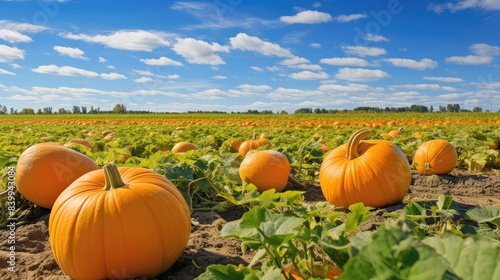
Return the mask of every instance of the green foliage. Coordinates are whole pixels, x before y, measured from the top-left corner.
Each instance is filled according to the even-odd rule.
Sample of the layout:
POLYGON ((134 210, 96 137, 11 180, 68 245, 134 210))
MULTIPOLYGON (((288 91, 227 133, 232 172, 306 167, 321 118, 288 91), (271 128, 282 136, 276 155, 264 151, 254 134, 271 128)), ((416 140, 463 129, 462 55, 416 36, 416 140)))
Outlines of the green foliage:
MULTIPOLYGON (((372 209, 361 204, 351 205, 347 211, 341 211, 325 202, 305 203, 302 196, 305 189, 276 193, 273 189, 259 194, 254 185, 241 182, 238 169, 243 157, 231 150, 227 143, 228 139, 248 139, 254 129, 258 134, 266 132, 273 149, 287 155, 292 167, 291 176, 304 183, 318 181, 319 169, 325 154, 320 148, 323 144, 333 149, 346 142, 353 130, 374 124, 380 124, 380 128, 373 129, 372 139, 380 139, 380 135, 396 128, 401 128, 402 135, 390 140, 400 147, 410 162, 418 146, 425 141, 438 138, 449 140, 457 150, 459 158, 457 167, 479 172, 500 166, 499 149, 491 149, 488 144, 500 144, 499 114, 419 114, 418 118, 409 114, 361 114, 255 116, 226 114, 222 117, 215 115, 152 116, 90 115, 83 120, 72 116, 39 116, 35 122, 27 116, 2 116, 0 127, 0 166, 4 175, 7 167, 16 165, 18 156, 32 144, 48 141, 62 144, 73 138, 85 138, 93 144, 93 149, 77 146, 72 148, 94 159, 99 166, 111 161, 120 166, 137 166, 151 169, 165 176, 177 186, 193 210, 223 210, 233 207, 241 207, 247 211, 241 219, 227 223, 221 231, 221 236, 241 241, 243 252, 254 251, 256 255, 249 266, 213 264, 197 279, 288 279, 285 266, 291 266, 306 279, 324 279, 327 271, 334 267, 343 270, 342 279, 500 279, 499 270, 492 270, 499 261, 500 223, 500 211, 498 206, 484 206, 471 209, 463 217, 452 197, 443 195, 434 201, 411 201, 399 212, 384 214, 384 222, 371 231, 361 231, 360 226, 373 218, 372 209), (181 141, 190 141, 198 148, 177 156, 166 149, 181 141), (116 133, 115 139, 107 140, 98 134, 88 134, 88 130, 96 132, 111 130, 116 133), (385 125, 393 120, 397 127, 385 125), (422 132, 421 136, 414 136, 414 132, 422 132)), ((33 206, 18 194, 15 198, 18 212, 33 206)), ((3 199, 0 227, 9 217, 3 199)), ((1 190, 6 188, 7 180, 3 175, 1 190)))

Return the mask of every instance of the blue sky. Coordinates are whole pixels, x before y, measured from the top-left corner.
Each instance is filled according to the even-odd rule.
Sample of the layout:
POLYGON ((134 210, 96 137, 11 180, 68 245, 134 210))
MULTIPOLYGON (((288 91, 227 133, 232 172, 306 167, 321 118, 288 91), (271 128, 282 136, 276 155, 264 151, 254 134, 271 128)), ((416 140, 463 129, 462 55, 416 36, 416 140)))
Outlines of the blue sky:
POLYGON ((358 106, 399 107, 415 104, 438 107, 457 102, 462 108, 471 109, 476 106, 496 111, 500 109, 500 0, 407 1, 403 0, 371 1, 324 0, 316 1, 282 0, 276 1, 242 0, 186 1, 62 1, 0 0, 0 104, 20 110, 29 107, 37 110, 46 107, 71 109, 75 105, 109 110, 116 104, 123 104, 130 110, 181 112, 191 110, 244 111, 251 110, 293 111, 299 108, 351 109, 358 106))

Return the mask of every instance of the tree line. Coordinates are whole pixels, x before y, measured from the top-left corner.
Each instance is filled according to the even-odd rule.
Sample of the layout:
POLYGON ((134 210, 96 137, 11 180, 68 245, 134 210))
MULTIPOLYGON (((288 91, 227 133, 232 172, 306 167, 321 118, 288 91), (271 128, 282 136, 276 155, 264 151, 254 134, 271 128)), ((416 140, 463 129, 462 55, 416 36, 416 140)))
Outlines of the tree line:
MULTIPOLYGON (((300 108, 294 111, 294 114, 330 114, 354 112, 369 112, 382 113, 405 112, 414 112, 418 113, 437 112, 441 113, 454 112, 483 112, 482 107, 475 107, 471 110, 461 108, 460 105, 455 103, 456 104, 447 104, 447 106, 439 106, 436 110, 432 105, 428 107, 421 105, 413 105, 405 107, 388 107, 382 108, 378 107, 362 106, 356 107, 352 109, 345 109, 305 108, 300 108)), ((31 108, 24 108, 20 111, 11 107, 9 112, 8 107, 0 105, 0 114, 87 114, 158 114, 154 112, 142 110, 128 110, 124 104, 116 104, 112 110, 103 110, 99 107, 90 106, 90 109, 86 106, 73 106, 71 110, 60 108, 54 112, 52 107, 45 107, 36 111, 31 108)), ((288 112, 284 110, 274 112, 271 110, 250 110, 239 112, 207 111, 198 110, 196 111, 188 111, 185 113, 214 114, 288 114, 288 112)), ((489 112, 489 110, 485 110, 485 112, 489 112)), ((165 114, 172 114, 167 112, 165 114)))
MULTIPOLYGON (((455 103, 456 104, 447 104, 447 106, 439 106, 436 111, 433 106, 413 105, 405 107, 384 107, 386 108, 364 106, 356 107, 351 110, 343 109, 322 109, 318 108, 314 109, 310 108, 300 108, 295 110, 294 114, 330 114, 350 112, 369 112, 382 113, 405 112, 414 112, 418 113, 437 112, 441 113, 454 112, 483 112, 483 109, 480 107, 475 107, 471 110, 461 108, 460 105, 455 103)), ((490 112, 487 109, 486 112, 490 112)))

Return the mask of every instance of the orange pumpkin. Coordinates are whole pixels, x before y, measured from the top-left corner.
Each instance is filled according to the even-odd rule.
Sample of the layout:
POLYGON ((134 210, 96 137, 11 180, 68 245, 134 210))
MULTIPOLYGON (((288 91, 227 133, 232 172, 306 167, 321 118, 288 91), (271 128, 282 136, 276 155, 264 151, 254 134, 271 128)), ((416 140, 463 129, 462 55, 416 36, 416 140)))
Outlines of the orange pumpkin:
POLYGON ((262 192, 273 188, 277 191, 281 191, 286 187, 291 169, 290 163, 285 155, 279 152, 270 150, 260 150, 247 155, 240 164, 239 170, 239 174, 242 181, 253 184, 257 187, 258 191, 262 192))
POLYGON ((401 202, 410 187, 411 179, 411 171, 409 163, 403 152, 394 144, 385 140, 361 140, 370 135, 371 131, 365 128, 354 132, 348 142, 332 150, 325 158, 320 168, 319 180, 322 191, 327 201, 336 206, 346 208, 352 204, 360 202, 372 207, 382 207, 401 202))
POLYGON ((95 170, 99 168, 93 160, 85 155, 71 149, 55 143, 43 143, 33 145, 28 148, 20 155, 16 167, 15 183, 17 188, 21 195, 33 203, 39 206, 50 209, 61 192, 69 186, 75 180, 86 173, 95 170))
POLYGON ((251 140, 247 140, 242 143, 241 144, 238 150, 238 153, 243 156, 245 156, 250 150, 254 150, 262 146, 263 146, 267 149, 271 148, 271 144, 267 139, 263 138, 255 139, 255 132, 254 130, 253 136, 251 140))
POLYGON ((424 175, 447 174, 451 172, 456 166, 458 159, 457 153, 453 145, 447 141, 442 139, 433 139, 435 140, 430 140, 423 143, 418 147, 414 155, 413 160, 416 169, 419 173, 424 175))
POLYGON ((92 144, 88 141, 86 139, 80 138, 76 138, 69 140, 65 145, 66 147, 70 147, 74 145, 82 145, 90 149, 92 149, 92 144))
POLYGON ((117 167, 113 164, 108 164, 102 169, 90 172, 73 182, 57 199, 50 215, 49 224, 50 245, 56 262, 67 275, 74 279, 121 279, 154 277, 162 273, 172 266, 183 253, 187 245, 191 229, 190 211, 180 191, 165 177, 149 169, 134 167, 117 167))
POLYGON ((115 132, 111 132, 107 134, 104 136, 105 141, 106 140, 111 140, 115 138, 116 137, 116 133, 115 132))
POLYGON ((393 130, 392 130, 389 132, 387 133, 393 138, 395 138, 401 135, 402 134, 401 130, 395 129, 393 130))
MULTIPOLYGON (((288 265, 284 268, 285 274, 286 272, 287 277, 294 276, 292 277, 296 280, 304 280, 304 278, 296 271, 294 266, 292 265, 288 265)), ((326 274, 326 279, 334 279, 341 275, 342 273, 338 268, 334 267, 332 267, 326 274)), ((323 271, 319 265, 318 266, 314 268, 314 272, 316 275, 314 276, 323 276, 323 271)))
POLYGON ((242 141, 237 139, 232 139, 228 140, 228 144, 233 150, 237 152, 238 150, 239 152, 239 149, 242 143, 242 141))
POLYGON ((179 142, 173 146, 171 150, 172 152, 173 153, 177 155, 191 150, 195 150, 196 148, 197 147, 193 144, 189 142, 179 142))
POLYGON ((112 133, 115 133, 111 130, 106 130, 101 133, 103 136, 106 136, 112 133))

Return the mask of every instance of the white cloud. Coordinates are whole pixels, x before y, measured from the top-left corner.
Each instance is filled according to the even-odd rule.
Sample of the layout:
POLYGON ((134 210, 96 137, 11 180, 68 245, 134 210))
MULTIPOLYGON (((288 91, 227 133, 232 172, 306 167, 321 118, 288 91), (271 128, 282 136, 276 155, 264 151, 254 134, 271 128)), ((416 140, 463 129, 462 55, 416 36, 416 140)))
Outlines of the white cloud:
POLYGON ((466 56, 454 56, 445 58, 446 63, 456 64, 469 65, 482 65, 491 63, 493 61, 493 57, 487 57, 479 56, 470 55, 466 56))
POLYGON ((0 69, 0 75, 16 75, 15 73, 5 70, 1 68, 0 69))
POLYGON ((183 66, 183 64, 182 63, 166 57, 161 57, 157 59, 140 59, 140 61, 148 65, 153 66, 183 66))
POLYGON ((481 88, 485 88, 496 89, 496 88, 500 89, 500 82, 489 82, 483 81, 485 82, 476 82, 470 83, 476 86, 481 88))
POLYGON ((20 32, 35 33, 41 32, 50 29, 44 26, 43 26, 26 23, 15 22, 8 20, 0 20, 0 27, 1 29, 5 29, 12 30, 20 32))
POLYGON ((257 85, 243 84, 236 87, 244 91, 261 92, 268 91, 272 89, 270 86, 266 85, 257 85))
POLYGON ((217 43, 209 43, 204 41, 198 40, 191 38, 185 38, 183 39, 179 38, 175 44, 172 49, 178 54, 184 57, 189 63, 196 64, 203 64, 216 65, 225 64, 224 60, 218 55, 216 53, 220 52, 229 53, 229 46, 223 46, 217 43))
POLYGON ((185 12, 197 18, 201 22, 200 24, 188 25, 183 26, 183 29, 191 30, 194 29, 211 29, 234 28, 245 28, 249 29, 256 28, 256 26, 269 26, 276 23, 276 20, 268 20, 249 16, 239 17, 220 16, 225 12, 227 8, 234 9, 227 4, 235 5, 232 3, 222 3, 217 1, 205 2, 196 2, 174 2, 171 9, 185 12))
POLYGON ((436 61, 429 59, 425 58, 418 61, 410 59, 396 58, 388 58, 382 60, 391 63, 393 66, 400 67, 408 68, 416 70, 423 70, 431 68, 435 68, 439 65, 436 61))
POLYGON ((0 62, 9 62, 16 59, 24 59, 24 50, 22 50, 16 47, 12 47, 5 45, 0 45, 0 62))
POLYGON ((168 74, 167 79, 179 79, 180 77, 180 75, 176 74, 171 74, 173 75, 169 75, 168 74))
POLYGON ((225 80, 229 78, 226 76, 220 75, 216 75, 211 77, 214 79, 223 80, 225 80))
POLYGON ((134 69, 133 71, 138 74, 142 76, 154 76, 154 74, 152 72, 143 70, 138 70, 134 69))
POLYGON ((451 87, 447 86, 443 86, 436 84, 407 84, 403 85, 394 85, 390 87, 393 88, 401 88, 411 90, 422 90, 441 91, 456 91, 456 88, 451 87))
POLYGON ((422 79, 426 80, 437 81, 439 82, 454 83, 464 82, 464 80, 460 78, 452 77, 425 77, 422 79))
POLYGON ((247 35, 246 33, 240 33, 233 37, 230 38, 230 42, 231 48, 240 50, 245 51, 251 51, 259 53, 266 56, 289 57, 293 57, 292 53, 288 50, 281 47, 278 44, 264 41, 257 37, 247 35))
POLYGON ((316 64, 300 64, 296 65, 291 65, 288 67, 294 68, 308 70, 315 71, 319 71, 323 70, 321 66, 316 64))
POLYGON ((42 74, 47 74, 63 76, 76 76, 91 77, 95 77, 99 76, 99 74, 95 72, 69 66, 62 66, 60 67, 53 64, 49 65, 45 65, 39 66, 31 71, 42 74))
POLYGON ((311 62, 307 59, 300 57, 292 57, 292 58, 284 60, 280 62, 281 65, 285 65, 291 68, 295 68, 307 70, 311 70, 318 71, 322 70, 322 67, 318 65, 308 63, 311 62))
POLYGON ((373 47, 355 46, 343 46, 344 51, 349 54, 363 57, 368 56, 376 56, 385 55, 386 53, 385 49, 377 47, 373 47))
POLYGON ((146 83, 154 81, 152 78, 148 77, 142 77, 132 80, 137 83, 146 83))
POLYGON ((364 59, 353 57, 335 57, 333 58, 326 58, 320 59, 320 63, 338 66, 345 66, 364 67, 371 65, 364 59))
POLYGON ((23 67, 18 64, 14 63, 12 63, 11 66, 12 68, 17 69, 22 69, 23 67))
POLYGON ((322 85, 317 89, 324 91, 327 91, 332 92, 330 91, 337 92, 351 92, 349 93, 358 92, 366 92, 370 90, 370 88, 368 85, 351 83, 347 85, 332 84, 328 84, 322 85))
POLYGON ((78 40, 90 43, 95 43, 102 44, 108 47, 121 50, 140 51, 151 51, 159 47, 170 46, 170 43, 167 39, 171 36, 165 32, 138 30, 120 30, 122 31, 117 31, 109 35, 97 35, 75 34, 69 33, 61 34, 59 35, 67 39, 78 40))
POLYGON ((251 66, 251 69, 258 72, 262 72, 265 70, 263 68, 256 66, 251 66))
POLYGON ((11 96, 5 97, 10 100, 23 101, 36 101, 40 100, 38 98, 33 96, 19 95, 15 95, 11 96))
POLYGON ((280 67, 276 66, 270 66, 266 67, 267 70, 271 72, 281 71, 282 69, 280 67))
POLYGON ((104 73, 100 74, 100 77, 106 80, 114 80, 127 79, 127 77, 121 74, 113 72, 109 73, 104 73))
POLYGON ((221 99, 225 96, 227 96, 227 93, 219 89, 207 89, 207 90, 196 92, 189 95, 190 98, 195 99, 209 99, 207 100, 221 99))
POLYGON ((467 9, 478 9, 482 10, 491 11, 500 10, 500 2, 496 0, 462 0, 457 3, 452 3, 448 2, 443 4, 433 4, 429 5, 429 9, 437 13, 441 13, 445 11, 445 10, 449 10, 454 13, 455 12, 467 9))
POLYGON ((293 16, 281 16, 279 21, 289 24, 301 23, 304 24, 313 24, 329 22, 333 19, 332 18, 330 14, 322 12, 309 10, 305 10, 307 11, 302 11, 293 16))
POLYGON ((19 32, 14 30, 4 29, 0 29, 0 39, 1 39, 10 43, 18 43, 31 42, 32 40, 30 37, 23 34, 19 32))
POLYGON ((494 56, 499 56, 500 54, 500 46, 492 46, 487 44, 481 43, 477 43, 479 44, 474 44, 469 47, 473 53, 479 56, 485 57, 494 56))
POLYGON ((362 18, 366 18, 369 16, 365 14, 351 14, 349 15, 340 15, 335 17, 334 20, 340 22, 346 22, 355 21, 362 18))
POLYGON ((279 87, 272 92, 267 95, 270 98, 276 100, 298 100, 306 98, 319 97, 324 96, 324 92, 316 90, 302 90, 298 89, 288 88, 279 87))
POLYGON ((385 37, 380 35, 369 34, 366 34, 364 38, 365 40, 375 42, 381 42, 388 41, 390 40, 385 37))
POLYGON ((298 80, 313 80, 326 79, 330 76, 327 73, 323 72, 301 71, 303 72, 301 72, 293 73, 289 75, 290 78, 298 80))
POLYGON ((105 80, 109 80, 128 79, 124 75, 117 73, 112 72, 110 73, 105 73, 99 74, 93 71, 85 70, 86 69, 77 68, 69 66, 59 66, 53 64, 49 65, 43 65, 31 70, 34 72, 42 74, 46 74, 62 76, 73 76, 90 77, 90 78, 99 76, 105 80))
POLYGON ((180 77, 180 75, 176 74, 172 74, 170 75, 165 76, 161 75, 156 75, 156 77, 169 79, 170 80, 179 79, 180 77))
POLYGON ((320 49, 321 48, 321 44, 317 43, 310 43, 309 46, 313 47, 311 48, 320 49))
POLYGON ((78 48, 65 47, 61 46, 55 46, 52 48, 60 54, 60 55, 67 56, 72 58, 79 59, 87 60, 89 59, 84 56, 85 52, 78 48))
POLYGON ((309 60, 302 57, 298 57, 297 56, 287 59, 284 60, 280 62, 280 64, 289 66, 293 65, 309 63, 310 62, 309 60))
POLYGON ((340 68, 335 76, 335 77, 339 79, 353 81, 375 81, 392 77, 385 72, 381 70, 373 70, 358 68, 340 68))
POLYGON ((108 61, 104 58, 102 57, 99 57, 98 60, 100 63, 103 63, 108 61))

